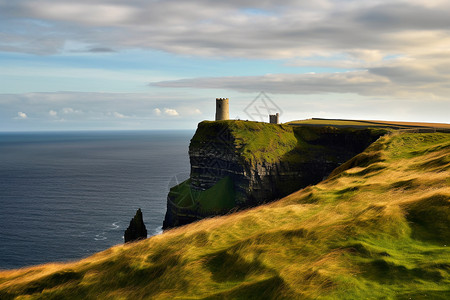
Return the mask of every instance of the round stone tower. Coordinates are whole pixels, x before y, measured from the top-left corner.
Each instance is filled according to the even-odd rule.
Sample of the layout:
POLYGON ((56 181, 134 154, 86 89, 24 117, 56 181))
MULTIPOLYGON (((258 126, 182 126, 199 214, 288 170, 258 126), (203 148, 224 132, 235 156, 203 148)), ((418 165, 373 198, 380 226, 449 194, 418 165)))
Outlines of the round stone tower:
POLYGON ((275 124, 279 124, 279 113, 274 114, 276 115, 269 115, 269 123, 275 124))
POLYGON ((216 98, 216 115, 215 119, 216 121, 221 120, 228 120, 229 118, 229 99, 227 98, 216 98))

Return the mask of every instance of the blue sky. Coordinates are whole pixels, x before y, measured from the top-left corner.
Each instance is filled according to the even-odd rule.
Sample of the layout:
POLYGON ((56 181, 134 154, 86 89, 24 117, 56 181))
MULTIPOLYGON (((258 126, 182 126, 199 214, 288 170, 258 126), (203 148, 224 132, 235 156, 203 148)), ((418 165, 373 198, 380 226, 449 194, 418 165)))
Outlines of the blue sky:
POLYGON ((152 81, 171 80, 195 77, 201 77, 240 76, 255 76, 268 73, 307 73, 319 71, 328 72, 338 71, 341 69, 320 67, 301 67, 289 66, 282 60, 242 59, 238 58, 218 59, 206 57, 192 57, 151 50, 138 50, 134 49, 117 52, 89 54, 83 53, 72 53, 57 55, 36 56, 32 54, 14 53, 0 53, 0 60, 2 64, 0 93, 22 93, 55 91, 55 88, 61 90, 99 92, 149 92, 148 83, 152 81), (96 77, 95 83, 91 81, 91 77, 96 77), (85 78, 86 73, 91 75, 85 78))
POLYGON ((230 97, 230 116, 251 120, 245 108, 263 91, 280 109, 282 121, 315 117, 336 118, 439 122, 450 123, 450 20, 450 4, 446 1, 358 1, 336 1, 322 0, 311 3, 296 1, 256 1, 250 0, 221 2, 209 0, 187 1, 174 0, 154 1, 81 0, 76 2, 65 0, 0 0, 0 131, 156 129, 194 129, 199 121, 214 118, 215 97, 230 97))

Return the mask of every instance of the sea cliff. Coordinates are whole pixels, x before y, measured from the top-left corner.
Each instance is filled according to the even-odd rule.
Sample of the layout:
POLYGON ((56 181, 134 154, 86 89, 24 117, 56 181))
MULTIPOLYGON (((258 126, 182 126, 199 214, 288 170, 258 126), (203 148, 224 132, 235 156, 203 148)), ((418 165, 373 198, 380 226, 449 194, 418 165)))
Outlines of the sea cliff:
POLYGON ((328 126, 322 127, 295 126, 271 124, 259 122, 229 120, 225 121, 204 121, 200 123, 190 143, 189 150, 191 168, 190 179, 170 189, 167 200, 167 210, 163 226, 164 229, 184 225, 200 219, 258 205, 279 199, 306 186, 318 183, 325 178, 337 167, 363 150, 387 131, 380 129, 337 128, 328 126))
MULTIPOLYGON (((53 263, 14 270, 0 270, 0 299, 229 299, 448 299, 450 282, 450 133, 415 133, 395 132, 384 136, 333 171, 326 180, 295 192, 275 202, 224 216, 207 219, 136 242, 116 246, 81 260, 67 263, 53 263)), ((221 198, 218 188, 225 188, 232 180, 224 179, 210 188, 221 198)))

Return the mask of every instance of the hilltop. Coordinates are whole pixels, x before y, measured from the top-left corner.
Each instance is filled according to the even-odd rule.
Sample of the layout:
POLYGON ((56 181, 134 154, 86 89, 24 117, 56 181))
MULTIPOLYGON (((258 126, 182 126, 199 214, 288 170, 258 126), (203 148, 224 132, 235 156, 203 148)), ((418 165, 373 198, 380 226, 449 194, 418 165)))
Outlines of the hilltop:
POLYGON ((267 298, 290 299, 357 299, 380 298, 417 299, 425 298, 449 299, 450 287, 450 135, 443 133, 391 133, 380 138, 363 152, 340 166, 326 180, 293 193, 278 201, 229 215, 207 219, 168 231, 163 234, 132 244, 117 246, 80 261, 64 264, 50 264, 23 269, 0 272, 0 299, 12 299, 21 295, 29 295, 29 299, 94 299, 98 298, 205 299, 258 299, 267 298))
POLYGON ((291 121, 286 123, 287 125, 296 126, 329 126, 349 128, 380 128, 402 130, 414 130, 433 131, 437 131, 450 132, 450 124, 444 123, 435 123, 413 122, 385 121, 363 120, 335 119, 311 118, 311 119, 291 121))

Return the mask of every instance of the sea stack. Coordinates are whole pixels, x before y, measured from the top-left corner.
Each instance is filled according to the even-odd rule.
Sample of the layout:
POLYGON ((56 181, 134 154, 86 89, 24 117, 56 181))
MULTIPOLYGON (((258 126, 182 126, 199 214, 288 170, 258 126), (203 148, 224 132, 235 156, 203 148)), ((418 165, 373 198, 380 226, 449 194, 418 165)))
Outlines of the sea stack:
POLYGON ((143 216, 140 208, 136 211, 135 217, 131 219, 129 227, 126 230, 124 235, 124 239, 125 243, 147 238, 147 231, 145 225, 143 221, 143 216))

